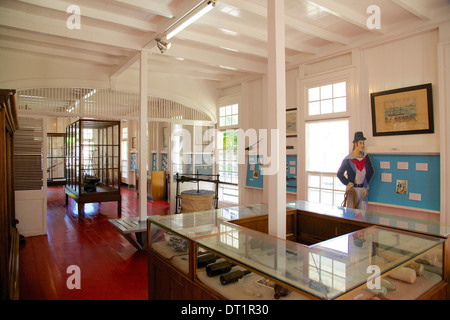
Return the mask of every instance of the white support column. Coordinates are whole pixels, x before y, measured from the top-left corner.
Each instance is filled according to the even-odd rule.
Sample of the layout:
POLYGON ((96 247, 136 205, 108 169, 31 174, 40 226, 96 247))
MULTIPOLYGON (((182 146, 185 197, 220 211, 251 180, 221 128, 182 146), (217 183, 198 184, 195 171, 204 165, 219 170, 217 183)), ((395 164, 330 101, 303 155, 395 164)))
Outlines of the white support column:
POLYGON ((438 46, 439 83, 438 82, 439 94, 439 104, 440 132, 441 156, 441 213, 440 222, 446 225, 450 224, 450 202, 448 198, 448 193, 450 189, 450 130, 447 128, 450 121, 450 113, 448 110, 448 106, 450 106, 450 41, 444 43, 440 43, 438 46))
POLYGON ((271 174, 267 176, 269 182, 268 188, 269 230, 270 234, 282 239, 286 239, 286 138, 285 134, 286 130, 286 80, 285 57, 285 8, 284 1, 276 0, 268 0, 268 51, 269 55, 268 70, 268 130, 278 130, 278 139, 269 132, 270 142, 270 150, 269 148, 272 170, 276 167, 276 174, 271 174))
POLYGON ((142 50, 140 56, 140 106, 139 129, 139 147, 138 151, 139 157, 139 213, 140 221, 147 221, 147 158, 148 156, 146 151, 147 137, 148 107, 148 51, 142 50))

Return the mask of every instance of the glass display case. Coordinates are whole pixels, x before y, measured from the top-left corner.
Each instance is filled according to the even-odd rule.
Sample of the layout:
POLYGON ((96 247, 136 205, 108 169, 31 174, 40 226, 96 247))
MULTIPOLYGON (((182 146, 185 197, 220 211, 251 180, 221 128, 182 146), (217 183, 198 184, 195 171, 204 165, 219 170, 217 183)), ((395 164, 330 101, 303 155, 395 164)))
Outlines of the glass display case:
POLYGON ((51 186, 65 184, 66 181, 65 176, 65 146, 66 138, 64 133, 47 133, 47 182, 48 186, 51 186))
MULTIPOLYGON (((243 228, 237 225, 229 223, 229 219, 226 214, 229 210, 224 209, 220 210, 211 210, 198 213, 190 213, 159 217, 149 217, 149 247, 163 257, 169 260, 174 267, 178 269, 186 275, 193 272, 192 268, 189 270, 189 254, 192 249, 192 245, 188 245, 192 239, 212 235, 231 230, 238 230, 243 228)), ((247 211, 251 211, 250 207, 247 211)))
MULTIPOLYGON (((233 222, 243 217, 239 215, 230 219, 222 215, 223 209, 204 212, 162 217, 150 217, 148 221, 149 235, 149 253, 164 263, 166 268, 172 268, 182 275, 186 281, 182 290, 190 287, 200 288, 217 299, 247 300, 252 299, 289 299, 300 300, 309 299, 330 300, 339 299, 362 300, 426 299, 445 291, 447 281, 444 269, 446 239, 388 227, 374 226, 353 232, 310 246, 281 239, 237 225, 233 222)), ((149 270, 149 282, 168 282, 161 274, 154 278, 149 270)), ((250 207, 242 207, 242 212, 251 211, 250 207)), ((148 270, 154 269, 151 262, 148 270)), ((148 298, 157 298, 156 293, 148 298)))
MULTIPOLYGON (((111 201, 118 201, 118 212, 120 217, 120 142, 119 138, 120 128, 120 121, 113 121, 80 120, 67 126, 66 131, 66 203, 68 195, 80 204, 111 201)), ((79 206, 79 214, 82 207, 84 206, 79 206)))
POLYGON ((445 225, 438 222, 412 218, 405 216, 400 216, 370 211, 365 211, 356 209, 332 206, 304 201, 294 201, 286 204, 288 208, 296 209, 300 212, 305 212, 314 214, 314 215, 332 219, 338 219, 350 222, 362 223, 366 225, 376 225, 393 227, 414 232, 422 233, 434 236, 442 237, 446 237, 450 236, 450 226, 445 225))

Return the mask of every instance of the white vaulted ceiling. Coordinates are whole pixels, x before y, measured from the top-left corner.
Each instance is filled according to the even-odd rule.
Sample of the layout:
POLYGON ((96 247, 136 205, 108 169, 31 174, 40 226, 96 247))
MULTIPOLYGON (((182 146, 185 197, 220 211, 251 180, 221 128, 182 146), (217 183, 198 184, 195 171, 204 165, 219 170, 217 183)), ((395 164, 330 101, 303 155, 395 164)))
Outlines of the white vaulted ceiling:
MULTIPOLYGON (((163 54, 157 49, 155 39, 160 37, 163 31, 198 4, 201 0, 0 0, 0 49, 49 56, 56 59, 67 59, 109 68, 111 76, 117 76, 129 68, 135 68, 141 50, 150 49, 149 71, 221 81, 227 81, 240 76, 265 74, 267 70, 267 15, 266 0, 219 0, 213 10, 170 40, 172 47, 163 54), (81 11, 81 30, 69 30, 65 24, 71 14, 66 12, 70 5, 78 5, 81 11)), ((450 18, 450 1, 444 0, 285 0, 286 12, 286 59, 288 65, 294 65, 300 61, 340 50, 351 49, 380 40, 398 37, 409 32, 431 29, 450 18), (381 10, 381 30, 367 28, 367 21, 370 16, 366 8, 376 4, 381 10)))

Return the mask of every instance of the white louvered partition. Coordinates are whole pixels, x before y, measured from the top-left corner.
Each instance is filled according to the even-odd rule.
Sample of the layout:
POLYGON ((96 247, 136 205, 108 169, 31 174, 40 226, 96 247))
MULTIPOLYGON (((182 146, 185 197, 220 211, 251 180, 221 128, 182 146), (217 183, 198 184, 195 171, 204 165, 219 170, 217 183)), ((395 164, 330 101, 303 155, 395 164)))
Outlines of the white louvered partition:
POLYGON ((42 154, 47 154, 45 141, 46 133, 46 119, 42 118, 26 117, 18 117, 19 128, 16 132, 14 144, 15 178, 15 196, 16 218, 19 220, 18 229, 23 236, 33 236, 46 234, 47 191, 46 176, 46 168, 47 162, 43 160, 42 154))
MULTIPOLYGON (((19 90, 17 93, 17 100, 18 110, 32 114, 77 118, 82 117, 87 117, 99 119, 122 120, 137 120, 139 116, 139 110, 140 102, 138 93, 100 89, 64 88, 39 88, 35 89, 19 90)), ((154 120, 169 121, 173 120, 180 121, 204 121, 209 122, 214 121, 205 112, 178 102, 158 97, 148 96, 148 115, 149 119, 154 120)))
POLYGON ((14 149, 15 171, 15 191, 34 190, 41 190, 43 186, 43 163, 42 159, 43 145, 42 127, 43 123, 43 119, 25 118, 19 118, 19 123, 20 129, 16 131, 14 149))

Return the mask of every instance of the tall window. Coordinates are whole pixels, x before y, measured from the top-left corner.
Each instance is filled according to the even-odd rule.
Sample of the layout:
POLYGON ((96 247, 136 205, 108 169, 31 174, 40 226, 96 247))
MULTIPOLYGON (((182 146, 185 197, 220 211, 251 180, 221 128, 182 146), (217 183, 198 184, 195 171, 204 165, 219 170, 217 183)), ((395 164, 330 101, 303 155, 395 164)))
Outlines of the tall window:
POLYGON ((337 178, 336 174, 342 161, 349 151, 349 125, 347 101, 347 81, 340 81, 333 83, 327 83, 320 86, 316 86, 308 88, 307 93, 307 101, 308 105, 305 128, 306 156, 307 198, 308 201, 338 206, 342 203, 345 191, 345 187, 337 178))
POLYGON ((239 181, 238 158, 238 130, 226 128, 236 128, 239 124, 239 108, 238 104, 225 106, 220 108, 219 111, 220 128, 226 130, 219 132, 218 143, 217 143, 219 156, 218 163, 218 171, 221 183, 219 187, 219 200, 225 202, 235 204, 239 204, 239 196, 238 185, 239 181))

